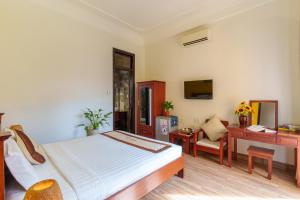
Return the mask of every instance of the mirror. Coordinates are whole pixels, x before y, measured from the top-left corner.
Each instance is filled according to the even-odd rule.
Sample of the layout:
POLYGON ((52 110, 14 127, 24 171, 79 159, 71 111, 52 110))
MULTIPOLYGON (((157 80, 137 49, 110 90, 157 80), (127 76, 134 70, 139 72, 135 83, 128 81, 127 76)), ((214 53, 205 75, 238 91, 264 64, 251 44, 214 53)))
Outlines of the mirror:
POLYGON ((250 106, 252 107, 254 112, 250 115, 250 119, 251 125, 261 125, 266 127, 267 128, 278 130, 278 101, 268 100, 251 100, 250 102, 250 106))
POLYGON ((151 126, 152 112, 151 114, 152 100, 152 89, 149 87, 142 87, 140 93, 140 124, 144 125, 148 125, 151 126))

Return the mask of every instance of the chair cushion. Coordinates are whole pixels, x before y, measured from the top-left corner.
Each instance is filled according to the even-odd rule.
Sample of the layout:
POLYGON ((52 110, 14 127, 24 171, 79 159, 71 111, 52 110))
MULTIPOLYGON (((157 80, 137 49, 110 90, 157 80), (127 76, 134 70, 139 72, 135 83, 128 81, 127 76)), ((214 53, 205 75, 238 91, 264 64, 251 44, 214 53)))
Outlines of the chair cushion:
POLYGON ((227 131, 226 127, 225 127, 219 119, 215 116, 213 116, 208 122, 201 126, 202 129, 206 134, 211 141, 216 141, 222 137, 227 131))
MULTIPOLYGON (((202 138, 204 139, 199 140, 196 144, 200 146, 211 147, 209 148, 219 149, 220 147, 220 142, 214 142, 206 138, 202 138)), ((224 142, 223 145, 224 147, 226 144, 226 142, 224 142)))

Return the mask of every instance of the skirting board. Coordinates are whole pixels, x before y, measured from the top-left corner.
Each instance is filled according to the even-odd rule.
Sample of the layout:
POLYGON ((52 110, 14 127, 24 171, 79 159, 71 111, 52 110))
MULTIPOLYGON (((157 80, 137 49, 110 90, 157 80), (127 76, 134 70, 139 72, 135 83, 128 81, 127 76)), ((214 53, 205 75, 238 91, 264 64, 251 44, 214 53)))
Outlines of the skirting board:
MULTIPOLYGON (((283 163, 277 161, 273 161, 273 168, 274 168, 287 171, 295 171, 296 169, 296 167, 294 165, 283 163)), ((248 162, 248 155, 239 153, 237 153, 237 159, 240 160, 245 161, 243 162, 248 162)), ((267 165, 267 161, 263 159, 259 158, 255 158, 254 161, 255 164, 263 165, 267 165)), ((200 152, 200 151, 196 153, 201 156, 212 155, 204 152, 200 152)), ((224 164, 226 165, 226 163, 227 155, 225 154, 224 164)), ((216 157, 218 157, 217 155, 216 157)))
MULTIPOLYGON (((294 165, 283 163, 276 161, 273 160, 273 167, 277 169, 288 171, 295 171, 296 169, 296 167, 294 165)), ((254 161, 254 163, 263 165, 267 165, 267 161, 263 159, 259 158, 255 158, 254 161)), ((248 155, 243 154, 239 153, 237 155, 237 159, 240 160, 242 160, 248 162, 248 155)))

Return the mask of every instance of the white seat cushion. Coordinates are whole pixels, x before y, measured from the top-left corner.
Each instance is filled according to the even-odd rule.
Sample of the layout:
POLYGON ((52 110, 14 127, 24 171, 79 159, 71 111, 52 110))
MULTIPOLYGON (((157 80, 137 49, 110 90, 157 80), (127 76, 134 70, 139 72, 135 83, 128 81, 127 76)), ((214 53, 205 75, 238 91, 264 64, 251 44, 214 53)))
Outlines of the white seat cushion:
MULTIPOLYGON (((218 142, 214 142, 206 138, 202 138, 204 139, 199 140, 196 144, 200 146, 211 147, 209 148, 219 149, 220 143, 221 142, 216 141, 218 142)), ((223 145, 224 147, 226 144, 226 142, 224 142, 223 145)))

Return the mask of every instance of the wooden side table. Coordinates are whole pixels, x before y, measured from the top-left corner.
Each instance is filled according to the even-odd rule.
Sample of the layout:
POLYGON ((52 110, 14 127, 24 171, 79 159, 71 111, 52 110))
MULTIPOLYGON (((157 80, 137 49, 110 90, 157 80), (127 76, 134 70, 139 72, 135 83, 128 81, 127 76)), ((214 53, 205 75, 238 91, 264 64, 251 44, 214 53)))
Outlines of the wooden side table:
POLYGON ((189 134, 186 133, 180 130, 176 130, 178 131, 170 132, 169 135, 169 141, 172 143, 174 143, 176 139, 182 140, 183 144, 183 149, 184 153, 189 154, 190 154, 190 142, 193 137, 193 133, 189 134))

